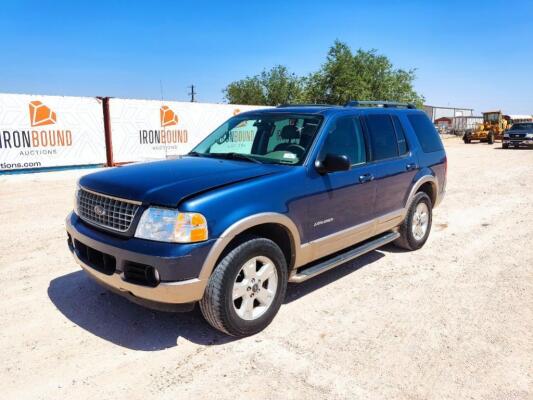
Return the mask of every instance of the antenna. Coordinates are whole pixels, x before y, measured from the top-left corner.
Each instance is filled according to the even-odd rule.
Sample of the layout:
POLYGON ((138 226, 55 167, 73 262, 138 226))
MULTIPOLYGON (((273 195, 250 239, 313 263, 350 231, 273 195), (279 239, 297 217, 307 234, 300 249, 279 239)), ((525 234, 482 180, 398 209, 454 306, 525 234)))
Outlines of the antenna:
POLYGON ((193 102, 195 102, 195 96, 197 93, 196 91, 195 93, 195 88, 194 84, 191 84, 191 85, 187 87, 191 89, 192 90, 188 93, 191 97, 190 101, 193 102))

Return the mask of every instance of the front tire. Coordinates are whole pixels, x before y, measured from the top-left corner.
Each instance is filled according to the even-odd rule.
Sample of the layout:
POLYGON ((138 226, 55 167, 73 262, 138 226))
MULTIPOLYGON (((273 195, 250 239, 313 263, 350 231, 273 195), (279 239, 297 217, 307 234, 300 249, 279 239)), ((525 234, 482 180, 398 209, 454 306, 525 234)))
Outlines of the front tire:
POLYGON ((399 232, 401 236, 393 243, 397 246, 409 250, 416 250, 422 247, 426 242, 430 232, 432 223, 432 204, 431 200, 427 194, 423 192, 417 192, 410 205, 405 219, 400 228, 399 232))
POLYGON ((494 142, 495 135, 494 132, 490 131, 488 134, 487 141, 489 145, 492 145, 494 142))
POLYGON ((268 239, 255 237, 249 239, 234 248, 219 262, 209 280, 203 298, 199 303, 202 314, 209 324, 215 328, 229 335, 240 337, 252 335, 266 328, 276 315, 284 299, 287 285, 288 276, 287 265, 283 252, 274 242, 268 239))
POLYGON ((509 145, 504 143, 502 143, 502 148, 504 149, 508 149, 509 147, 509 145))

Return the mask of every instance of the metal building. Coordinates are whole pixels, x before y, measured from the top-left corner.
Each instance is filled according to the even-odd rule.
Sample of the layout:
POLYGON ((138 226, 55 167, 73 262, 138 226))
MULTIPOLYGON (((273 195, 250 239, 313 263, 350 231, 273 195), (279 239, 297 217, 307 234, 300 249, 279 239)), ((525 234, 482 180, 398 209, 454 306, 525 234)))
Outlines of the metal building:
POLYGON ((433 123, 436 119, 445 118, 451 118, 467 116, 473 116, 473 108, 453 107, 445 107, 428 105, 424 105, 423 108, 433 123))

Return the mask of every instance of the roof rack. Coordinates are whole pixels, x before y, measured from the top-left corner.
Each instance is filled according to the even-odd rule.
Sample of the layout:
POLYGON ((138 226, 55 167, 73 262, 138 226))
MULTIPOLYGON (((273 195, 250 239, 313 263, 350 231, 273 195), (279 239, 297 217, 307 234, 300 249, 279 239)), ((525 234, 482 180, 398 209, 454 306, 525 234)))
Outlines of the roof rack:
POLYGON ((370 106, 388 108, 397 108, 404 107, 410 109, 415 109, 416 105, 412 103, 391 102, 385 101, 362 101, 352 100, 354 101, 349 101, 343 106, 348 107, 365 107, 370 106))
POLYGON ((327 104, 313 104, 309 103, 299 104, 292 104, 289 103, 285 104, 281 104, 276 107, 278 108, 297 107, 335 107, 335 105, 327 104))

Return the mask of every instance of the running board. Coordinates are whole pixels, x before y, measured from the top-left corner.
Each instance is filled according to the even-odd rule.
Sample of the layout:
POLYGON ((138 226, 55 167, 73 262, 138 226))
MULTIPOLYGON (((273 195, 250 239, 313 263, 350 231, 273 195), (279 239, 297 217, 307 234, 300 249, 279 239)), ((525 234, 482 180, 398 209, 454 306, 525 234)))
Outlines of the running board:
POLYGON ((300 283, 312 278, 322 273, 330 270, 336 267, 393 241, 400 237, 399 232, 388 232, 369 241, 364 242, 364 244, 351 249, 343 253, 336 255, 317 264, 304 268, 299 271, 295 271, 289 278, 289 282, 294 283, 300 283))

